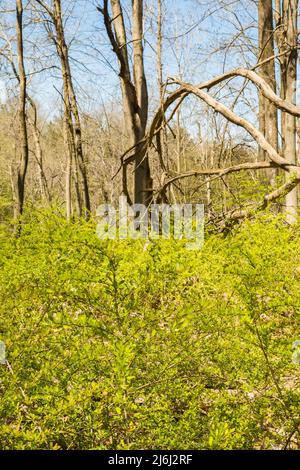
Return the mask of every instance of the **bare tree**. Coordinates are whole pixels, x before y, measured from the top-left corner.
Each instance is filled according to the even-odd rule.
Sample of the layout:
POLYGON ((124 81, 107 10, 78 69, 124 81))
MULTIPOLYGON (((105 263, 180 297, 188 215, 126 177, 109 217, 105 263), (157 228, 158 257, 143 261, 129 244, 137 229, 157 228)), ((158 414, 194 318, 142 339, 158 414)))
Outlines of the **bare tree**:
MULTIPOLYGON (((145 137, 148 115, 148 93, 144 65, 143 32, 143 0, 132 0, 132 18, 131 22, 132 34, 132 57, 133 69, 131 70, 129 58, 130 51, 128 45, 122 6, 120 0, 111 0, 112 19, 110 16, 108 8, 108 0, 104 0, 103 8, 98 8, 103 15, 107 34, 114 52, 118 59, 119 65, 119 73, 121 84, 125 123, 130 140, 130 145, 135 148, 135 155, 134 162, 135 166, 134 189, 134 199, 135 203, 148 204, 152 195, 152 179, 150 175, 150 171, 148 155, 144 155, 141 151, 140 143, 145 137)), ((130 200, 126 183, 127 179, 124 174, 123 183, 123 190, 130 200)))
POLYGON ((63 85, 64 116, 65 122, 66 143, 68 148, 68 157, 66 173, 66 194, 67 218, 71 218, 71 169, 73 164, 75 171, 75 183, 79 214, 82 215, 82 202, 85 217, 88 217, 91 209, 88 179, 87 172, 87 164, 83 149, 81 121, 78 104, 72 78, 69 55, 69 49, 65 38, 65 34, 62 16, 61 0, 52 0, 52 8, 42 0, 36 0, 50 18, 51 23, 54 27, 55 35, 49 27, 49 22, 45 23, 49 34, 56 47, 57 53, 60 60, 61 66, 63 85), (81 193, 78 178, 78 172, 80 173, 83 197, 83 201, 81 201, 81 193))
MULTIPOLYGON (((25 156, 28 152, 27 162, 29 158, 29 152, 32 151, 38 166, 38 171, 40 187, 40 192, 43 198, 49 202, 51 201, 51 197, 46 176, 44 171, 43 160, 43 153, 41 143, 41 133, 38 124, 38 113, 36 104, 32 97, 30 96, 28 91, 29 81, 26 76, 24 78, 24 53, 22 52, 20 46, 20 40, 17 33, 17 60, 15 60, 14 48, 13 43, 16 40, 4 34, 2 37, 5 41, 5 44, 2 50, 0 50, 0 54, 10 66, 14 77, 16 80, 20 90, 23 91, 19 95, 19 101, 23 106, 19 105, 19 116, 23 123, 19 127, 22 131, 21 140, 25 141, 25 137, 24 126, 26 126, 26 140, 27 138, 26 151, 22 150, 25 156), (31 149, 29 144, 30 140, 29 129, 29 125, 31 129, 34 142, 35 152, 31 149), (31 112, 27 112, 26 106, 26 102, 30 104, 31 112), (20 62, 21 54, 23 54, 23 68, 20 62), (25 104, 25 113, 24 115, 23 102, 25 96, 26 101, 25 104)), ((22 185, 22 180, 25 184, 25 179, 21 177, 16 180, 21 182, 13 185, 16 202, 20 199, 18 195, 20 192, 15 186, 22 185)), ((18 204, 17 202, 15 209, 16 217, 18 213, 18 204)), ((23 36, 23 30, 22 33, 22 43, 24 43, 23 36)), ((27 173, 27 163, 26 166, 26 170, 25 177, 27 173)), ((25 191, 21 189, 21 193, 25 191)))
MULTIPOLYGON (((258 19, 259 41, 259 54, 258 61, 263 63, 259 70, 259 72, 262 77, 272 88, 275 93, 276 91, 275 66, 275 60, 270 58, 275 56, 274 47, 274 38, 273 15, 272 0, 259 0, 258 5, 258 19)), ((259 103, 259 126, 260 130, 272 146, 276 149, 278 148, 278 131, 277 110, 273 103, 269 101, 260 92, 259 103)), ((266 158, 266 155, 260 155, 260 159, 266 158)))
MULTIPOLYGON (((64 190, 68 219, 72 214, 76 203, 79 215, 90 212, 90 191, 87 173, 87 155, 96 175, 91 184, 93 201, 115 199, 122 189, 130 201, 148 205, 153 198, 158 202, 179 201, 202 197, 208 204, 207 214, 211 219, 234 209, 236 221, 248 214, 248 206, 255 205, 258 199, 258 192, 249 195, 248 203, 241 197, 244 182, 248 186, 248 176, 261 188, 267 174, 285 174, 286 181, 282 188, 273 188, 272 195, 265 194, 264 201, 259 207, 286 196, 287 221, 296 221, 299 172, 296 156, 296 120, 299 116, 299 109, 295 104, 295 93, 297 50, 297 0, 272 0, 252 2, 254 15, 258 4, 259 29, 259 43, 246 33, 247 28, 256 27, 256 17, 246 18, 247 27, 242 22, 236 25, 237 32, 222 51, 221 41, 216 48, 224 57, 223 71, 236 45, 237 58, 243 57, 248 65, 225 73, 199 85, 193 84, 187 78, 192 69, 195 75, 200 64, 189 61, 191 50, 182 44, 180 38, 189 34, 190 27, 169 36, 170 24, 163 19, 169 4, 159 0, 155 0, 156 10, 153 16, 144 17, 145 6, 142 0, 104 0, 100 10, 103 16, 106 33, 118 64, 124 119, 127 130, 127 138, 123 131, 121 120, 105 110, 107 102, 99 115, 80 111, 74 86, 75 76, 71 70, 71 57, 67 37, 66 10, 62 11, 62 5, 75 5, 61 0, 31 0, 28 8, 34 6, 33 29, 38 35, 41 22, 55 47, 54 60, 59 60, 62 82, 63 119, 54 118, 55 123, 46 122, 41 133, 37 115, 38 103, 29 96, 27 88, 35 92, 40 80, 35 81, 36 63, 44 64, 45 58, 37 60, 30 42, 26 42, 26 61, 22 52, 23 38, 8 35, 11 46, 5 44, 8 28, 4 27, 0 34, 0 52, 11 64, 18 83, 19 114, 18 143, 14 147, 22 156, 18 170, 19 192, 15 183, 16 201, 24 198, 25 177, 28 163, 28 141, 38 166, 30 166, 26 183, 37 189, 30 194, 43 194, 43 201, 49 200, 53 190, 53 199, 62 199, 64 190), (149 26, 155 17, 155 27, 147 29, 148 37, 154 43, 152 60, 156 62, 156 74, 146 80, 144 42, 144 23, 149 26), (178 54, 178 79, 167 78, 164 84, 162 60, 162 54, 178 54), (148 119, 149 107, 148 88, 151 84, 155 87, 153 95, 159 98, 159 107, 149 126, 148 119), (111 180, 117 172, 117 156, 124 148, 124 144, 129 147, 122 156, 120 178, 111 180), (134 193, 127 183, 128 165, 134 165, 134 193), (253 125, 257 111, 256 100, 250 99, 257 88, 260 106, 258 126, 253 125), (236 109, 241 101, 240 110, 246 106, 252 116, 248 119, 238 116, 236 109), (196 137, 189 125, 203 127, 196 137), (280 75, 274 71, 276 62, 280 60, 280 75), (240 178, 242 185, 236 183, 235 174, 243 172, 240 178), (61 179, 62 168, 67 171, 65 183, 61 179), (244 77, 244 82, 241 87, 235 77, 244 77), (255 66, 251 68, 249 56, 255 59, 255 66), (234 132, 232 124, 240 127, 241 132, 234 132), (276 93, 279 88, 276 78, 280 78, 280 96, 276 93), (63 151, 63 135, 67 152, 63 151), (182 103, 187 103, 188 108, 182 109, 182 103), (91 137, 97 132, 97 142, 91 137), (129 15, 125 6, 131 5, 129 15), (45 160, 47 179, 43 169, 45 160), (29 105, 26 117, 26 99, 29 105), (182 60, 187 67, 181 69, 182 60), (247 57, 247 45, 251 51, 247 57), (280 121, 281 133, 277 132, 280 121), (26 81, 25 66, 28 71, 26 81), (151 156, 151 174, 149 162, 151 156)), ((218 5, 221 14, 231 18, 230 0, 219 0, 218 5)), ((164 69, 177 67, 174 61, 164 69)), ((236 3, 240 15, 242 1, 236 3)))
POLYGON ((41 142, 41 133, 38 124, 38 116, 37 107, 33 99, 27 94, 27 100, 30 104, 32 112, 32 116, 29 116, 29 122, 31 125, 34 143, 35 149, 34 155, 38 166, 39 183, 40 187, 40 192, 42 196, 46 201, 51 202, 51 197, 48 182, 45 174, 43 160, 43 152, 41 142))
MULTIPOLYGON (((295 104, 296 100, 297 60, 298 56, 297 42, 298 34, 297 26, 298 24, 298 0, 275 0, 276 36, 277 44, 280 55, 281 97, 291 103, 295 104)), ((288 161, 293 164, 297 164, 296 139, 296 117, 292 114, 288 114, 283 112, 281 117, 282 150, 288 161)), ((296 187, 287 195, 286 200, 287 222, 292 223, 297 220, 298 210, 298 192, 296 187)))
POLYGON ((16 219, 22 215, 24 207, 25 191, 25 183, 28 165, 29 153, 28 137, 26 115, 26 93, 27 81, 24 62, 23 24, 23 7, 22 0, 16 0, 16 15, 17 49, 18 63, 19 85, 19 107, 18 111, 20 135, 20 157, 17 170, 17 189, 16 194, 15 217, 16 219))
MULTIPOLYGON (((165 124, 165 114, 171 106, 177 102, 177 107, 172 110, 168 120, 172 119, 177 108, 187 96, 192 95, 196 96, 217 112, 227 119, 230 122, 246 130, 268 156, 269 161, 249 162, 245 164, 216 170, 211 168, 198 170, 196 169, 187 173, 182 173, 170 178, 163 186, 157 190, 157 193, 164 192, 169 185, 183 178, 206 175, 212 175, 212 180, 233 172, 254 169, 265 169, 277 168, 282 170, 287 174, 287 179, 286 183, 269 194, 265 195, 261 203, 248 209, 231 212, 225 219, 238 220, 252 214, 255 209, 263 209, 271 202, 288 195, 300 184, 300 166, 290 160, 287 147, 282 157, 278 152, 266 139, 264 135, 249 121, 244 118, 239 116, 229 108, 203 90, 208 90, 230 78, 240 76, 246 78, 256 85, 265 98, 282 111, 294 117, 300 117, 300 108, 287 99, 283 99, 275 93, 270 85, 254 71, 240 68, 223 74, 199 85, 192 85, 173 78, 172 84, 176 84, 179 86, 177 90, 169 95, 155 115, 150 126, 147 136, 143 144, 143 151, 145 155, 152 143, 153 138, 162 130, 165 124)), ((128 155, 125 160, 125 164, 131 161, 135 155, 128 155)))

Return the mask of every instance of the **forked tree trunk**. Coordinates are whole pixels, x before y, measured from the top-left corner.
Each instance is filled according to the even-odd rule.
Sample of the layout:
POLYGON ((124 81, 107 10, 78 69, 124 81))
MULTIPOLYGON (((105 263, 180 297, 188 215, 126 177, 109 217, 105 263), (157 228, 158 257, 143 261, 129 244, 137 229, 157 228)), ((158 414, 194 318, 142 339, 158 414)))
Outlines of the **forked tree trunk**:
MULTIPOLYGON (((139 143, 145 136, 148 114, 148 94, 144 66, 143 35, 143 0, 132 0, 132 45, 133 51, 132 56, 133 68, 132 73, 129 63, 129 54, 123 12, 120 0, 110 0, 112 15, 111 20, 108 10, 108 0, 104 0, 103 9, 99 8, 104 17, 105 27, 114 52, 118 59, 119 65, 124 117, 125 123, 131 146, 136 146, 135 151, 134 197, 134 203, 148 205, 151 199, 152 193, 152 182, 150 171, 148 155, 141 155, 139 143)), ((122 189, 126 195, 129 193, 127 187, 122 189)), ((126 184, 127 179, 123 177, 123 180, 126 184)))

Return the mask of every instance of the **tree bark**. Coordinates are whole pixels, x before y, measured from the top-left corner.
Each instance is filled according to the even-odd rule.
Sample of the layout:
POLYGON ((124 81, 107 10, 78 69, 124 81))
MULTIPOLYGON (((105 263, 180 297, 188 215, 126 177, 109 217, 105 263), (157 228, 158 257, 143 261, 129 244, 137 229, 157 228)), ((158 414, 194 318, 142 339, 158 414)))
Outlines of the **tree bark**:
MULTIPOLYGON (((282 10, 286 44, 290 49, 283 63, 282 70, 282 80, 283 98, 296 105, 297 58, 298 60, 297 41, 298 34, 297 27, 298 0, 283 0, 282 10)), ((282 129, 284 145, 283 152, 287 160, 294 164, 297 164, 296 139, 297 132, 296 125, 296 117, 290 114, 285 114, 283 122, 283 129, 282 129)), ((286 219, 288 223, 296 223, 298 214, 298 188, 296 187, 286 195, 286 219)))
POLYGON ((65 38, 65 34, 62 16, 61 0, 52 0, 52 9, 45 3, 41 0, 36 0, 51 18, 55 30, 56 36, 54 36, 50 30, 48 32, 52 39, 56 47, 57 53, 61 63, 63 86, 64 116, 64 137, 68 151, 68 156, 66 168, 66 211, 68 220, 72 214, 71 187, 72 189, 72 166, 75 165, 75 175, 79 172, 81 180, 81 188, 79 188, 79 181, 75 181, 77 204, 79 211, 79 216, 84 215, 88 219, 91 209, 86 159, 83 151, 82 130, 79 110, 76 96, 74 88, 69 58, 69 50, 65 38), (81 199, 83 199, 83 215, 82 208, 81 199), (83 197, 81 196, 82 191, 83 197))
POLYGON ((88 218, 91 208, 86 163, 83 151, 82 137, 82 133, 80 117, 76 96, 74 89, 69 59, 69 53, 65 38, 64 29, 62 19, 61 0, 54 0, 54 23, 57 35, 56 42, 57 51, 61 61, 61 63, 65 92, 64 96, 65 106, 69 109, 67 110, 70 123, 70 129, 73 135, 73 139, 75 147, 75 156, 77 165, 81 176, 83 191, 83 197, 85 217, 88 218))
MULTIPOLYGON (((25 183, 28 165, 29 154, 28 135, 26 117, 26 102, 27 82, 24 61, 23 25, 23 7, 22 0, 16 0, 16 16, 17 20, 16 24, 17 40, 18 73, 19 77, 19 108, 18 112, 20 135, 20 158, 17 171, 17 186, 15 212, 15 218, 19 218, 23 214, 25 194, 25 183)), ((18 224, 18 230, 20 230, 20 221, 18 224)))
MULTIPOLYGON (((281 98, 293 104, 296 103, 297 59, 298 59, 297 40, 298 33, 297 28, 298 23, 297 19, 298 5, 298 0, 275 0, 276 39, 279 54, 283 54, 280 59, 281 98)), ((286 159, 295 164, 297 163, 296 144, 297 128, 295 115, 282 111, 281 117, 282 152, 286 159)), ((286 197, 286 219, 288 223, 296 223, 298 212, 298 189, 296 186, 286 197)))
MULTIPOLYGON (((139 143, 145 137, 148 115, 148 93, 144 67, 143 32, 143 0, 132 0, 132 14, 133 74, 130 67, 126 33, 122 8, 120 0, 111 0, 112 19, 110 18, 108 10, 108 1, 104 0, 103 8, 99 8, 104 18, 105 27, 114 52, 118 58, 119 66, 119 73, 121 84, 124 118, 127 131, 130 141, 130 146, 135 148, 135 155, 134 162, 135 166, 134 181, 134 202, 138 204, 143 204, 148 205, 151 199, 153 183, 150 174, 150 169, 148 155, 143 154, 142 147, 139 143)), ((123 177, 123 193, 128 194, 126 173, 123 177)))
POLYGON ((39 174, 39 180, 41 196, 50 203, 51 201, 51 197, 47 180, 44 170, 43 159, 43 153, 40 138, 40 131, 38 127, 38 121, 37 108, 35 103, 33 99, 27 94, 27 99, 32 109, 33 115, 31 122, 34 143, 35 145, 35 155, 38 166, 39 174))
POLYGON ((72 217, 72 168, 74 157, 74 147, 71 142, 70 130, 69 127, 68 118, 65 110, 64 109, 63 126, 64 144, 67 151, 67 161, 65 173, 65 190, 66 212, 66 217, 69 222, 72 217))
MULTIPOLYGON (((258 20, 259 42, 259 53, 258 62, 264 62, 262 66, 259 68, 259 72, 262 78, 267 82, 274 92, 276 92, 275 61, 273 60, 266 60, 274 56, 274 36, 273 17, 272 0, 259 0, 258 5, 258 20)), ((277 150, 278 148, 278 127, 277 108, 260 93, 259 102, 259 128, 270 144, 277 150)), ((268 157, 260 147, 259 151, 260 155, 259 160, 265 159, 268 157)))

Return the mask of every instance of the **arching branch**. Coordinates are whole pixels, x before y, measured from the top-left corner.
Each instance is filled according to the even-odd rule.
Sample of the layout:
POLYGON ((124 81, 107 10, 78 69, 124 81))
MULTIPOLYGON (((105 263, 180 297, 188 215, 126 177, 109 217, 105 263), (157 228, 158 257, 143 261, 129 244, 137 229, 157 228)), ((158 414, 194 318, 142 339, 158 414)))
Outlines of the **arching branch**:
POLYGON ((280 166, 285 170, 290 172, 292 171, 296 173, 300 176, 300 167, 291 165, 288 160, 280 156, 278 152, 269 144, 261 132, 256 129, 249 121, 239 116, 230 109, 221 103, 198 87, 176 80, 176 82, 188 92, 197 96, 209 105, 209 106, 222 115, 229 121, 246 130, 250 134, 263 150, 265 150, 271 160, 280 166))

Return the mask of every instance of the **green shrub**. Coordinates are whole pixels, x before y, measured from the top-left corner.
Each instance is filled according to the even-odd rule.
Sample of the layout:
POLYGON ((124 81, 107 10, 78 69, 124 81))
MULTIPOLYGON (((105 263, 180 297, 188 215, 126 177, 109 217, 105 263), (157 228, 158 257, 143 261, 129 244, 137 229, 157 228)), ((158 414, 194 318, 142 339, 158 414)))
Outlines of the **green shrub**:
POLYGON ((202 251, 188 251, 180 241, 169 240, 145 241, 100 241, 96 236, 94 222, 68 224, 59 214, 53 212, 31 214, 19 239, 1 236, 0 257, 0 338, 6 345, 8 363, 1 365, 0 449, 212 449, 299 448, 299 365, 292 361, 292 343, 299 338, 300 280, 299 227, 289 228, 278 218, 266 216, 255 222, 248 222, 228 237, 208 236, 202 251))

